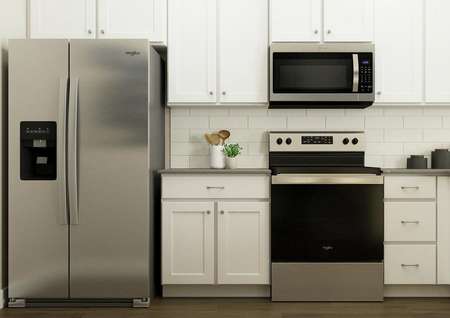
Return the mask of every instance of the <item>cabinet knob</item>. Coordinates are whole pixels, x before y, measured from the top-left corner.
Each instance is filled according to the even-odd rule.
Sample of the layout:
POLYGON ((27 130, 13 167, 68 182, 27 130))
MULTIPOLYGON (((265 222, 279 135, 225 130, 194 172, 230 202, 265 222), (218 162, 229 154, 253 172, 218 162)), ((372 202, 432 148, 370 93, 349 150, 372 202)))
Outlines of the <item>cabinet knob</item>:
POLYGON ((87 32, 89 33, 87 34, 92 34, 92 30, 90 29, 89 28, 87 32))
POLYGON ((333 32, 331 30, 327 30, 327 34, 331 34, 333 32))
POLYGON ((209 91, 209 95, 213 96, 211 95, 213 95, 213 91, 209 91))
POLYGON ((205 212, 209 215, 211 212, 212 211, 208 210, 205 212))
POLYGON ((101 35, 102 34, 105 34, 105 30, 101 29, 103 30, 100 30, 101 35))
POLYGON ((222 95, 226 95, 226 91, 224 91, 223 90, 222 95))
POLYGON ((318 34, 319 31, 316 29, 315 31, 314 29, 314 34, 318 34))
POLYGON ((381 91, 377 91, 376 95, 377 93, 377 95, 381 95, 381 91))
POLYGON ((222 211, 221 209, 220 214, 222 214, 223 216, 224 212, 223 209, 222 211))

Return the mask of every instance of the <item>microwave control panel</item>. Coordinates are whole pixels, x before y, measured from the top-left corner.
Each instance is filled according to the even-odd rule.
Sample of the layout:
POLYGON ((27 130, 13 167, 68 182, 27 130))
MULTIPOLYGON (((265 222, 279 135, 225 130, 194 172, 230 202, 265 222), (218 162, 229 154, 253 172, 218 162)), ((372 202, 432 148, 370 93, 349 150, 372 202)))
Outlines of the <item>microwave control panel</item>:
POLYGON ((359 92, 362 93, 372 93, 373 91, 373 55, 370 53, 361 53, 363 54, 359 54, 359 92))

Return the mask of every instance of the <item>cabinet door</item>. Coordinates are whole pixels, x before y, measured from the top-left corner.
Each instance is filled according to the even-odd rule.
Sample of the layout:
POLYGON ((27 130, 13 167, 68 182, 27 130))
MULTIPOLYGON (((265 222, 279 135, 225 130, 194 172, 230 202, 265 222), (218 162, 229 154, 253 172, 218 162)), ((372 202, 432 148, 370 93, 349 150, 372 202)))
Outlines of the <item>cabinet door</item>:
POLYGON ((214 202, 163 202, 162 207, 162 284, 214 284, 214 202))
POLYGON ((34 39, 45 38, 95 38, 96 18, 96 0, 30 0, 29 6, 30 32, 30 38, 34 39))
POLYGON ((450 189, 450 177, 438 177, 437 186, 437 193, 438 197, 437 206, 437 218, 438 222, 437 231, 437 280, 438 284, 450 285, 450 195, 449 197, 450 189))
POLYGON ((268 103, 268 0, 218 0, 219 24, 219 56, 220 64, 219 69, 220 103, 268 103))
POLYGON ((446 0, 427 0, 426 2, 426 55, 426 77, 426 102, 443 102, 448 103, 450 100, 450 81, 447 79, 450 72, 450 64, 447 62, 450 55, 450 42, 448 39, 448 30, 450 30, 450 21, 448 14, 450 11, 450 1, 446 0))
POLYGON ((218 284, 270 284, 269 269, 270 264, 269 251, 269 203, 265 202, 219 202, 218 207, 219 212, 218 217, 218 284))
POLYGON ((168 10, 169 14, 168 37, 168 103, 216 103, 216 12, 217 6, 215 0, 169 0, 168 10))
POLYGON ((375 38, 376 54, 375 73, 377 102, 421 102, 423 98, 423 4, 422 0, 376 0, 375 5, 375 38))
POLYGON ((164 28, 165 20, 166 0, 98 0, 98 26, 100 38, 147 38, 155 42, 164 42, 164 28))
POLYGON ((332 42, 335 41, 340 42, 342 41, 346 42, 350 41, 371 42, 373 37, 373 0, 324 0, 324 40, 332 42))
POLYGON ((271 42, 320 42, 321 38, 322 10, 322 0, 271 0, 270 4, 271 24, 271 42))

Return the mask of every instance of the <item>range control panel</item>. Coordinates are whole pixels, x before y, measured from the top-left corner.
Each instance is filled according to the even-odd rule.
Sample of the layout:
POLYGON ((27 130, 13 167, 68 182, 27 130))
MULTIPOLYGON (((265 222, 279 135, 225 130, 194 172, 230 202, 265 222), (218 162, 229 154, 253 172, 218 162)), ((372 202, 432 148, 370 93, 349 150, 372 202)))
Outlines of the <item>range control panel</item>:
POLYGON ((273 152, 341 152, 358 152, 365 151, 365 139, 364 132, 278 132, 269 132, 270 151, 273 152))

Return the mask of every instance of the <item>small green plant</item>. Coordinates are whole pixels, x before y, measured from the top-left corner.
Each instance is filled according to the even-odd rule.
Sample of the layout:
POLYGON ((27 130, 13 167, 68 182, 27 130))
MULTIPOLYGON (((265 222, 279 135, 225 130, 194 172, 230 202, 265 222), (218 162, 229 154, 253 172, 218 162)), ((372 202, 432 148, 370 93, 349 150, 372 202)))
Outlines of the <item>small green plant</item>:
POLYGON ((243 148, 238 144, 225 144, 223 150, 224 153, 226 157, 233 158, 237 157, 240 153, 241 155, 241 151, 243 148))

